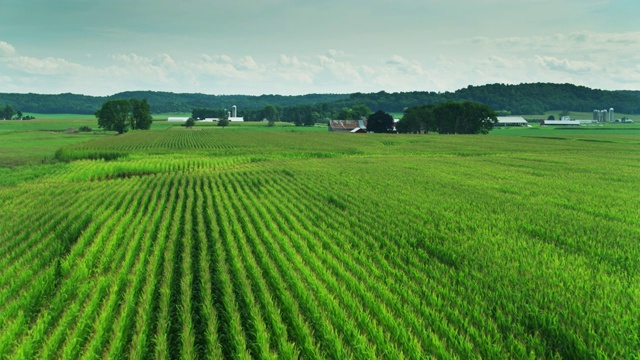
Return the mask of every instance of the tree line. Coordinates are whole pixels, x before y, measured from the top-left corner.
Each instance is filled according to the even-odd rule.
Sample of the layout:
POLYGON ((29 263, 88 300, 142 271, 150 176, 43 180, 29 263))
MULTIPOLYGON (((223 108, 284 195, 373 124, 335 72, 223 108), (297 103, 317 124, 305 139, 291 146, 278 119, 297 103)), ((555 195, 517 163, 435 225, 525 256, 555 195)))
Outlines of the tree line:
POLYGON ((245 112, 245 118, 253 120, 262 120, 264 114, 259 113, 268 105, 279 107, 282 116, 294 122, 309 122, 312 117, 318 115, 322 118, 327 118, 332 113, 335 117, 344 108, 350 109, 358 105, 364 105, 371 109, 380 109, 387 112, 403 112, 406 108, 428 104, 439 104, 449 100, 461 102, 470 101, 484 103, 503 114, 524 115, 540 114, 554 110, 589 112, 593 110, 614 107, 619 113, 640 114, 640 91, 609 91, 589 88, 571 84, 531 83, 518 85, 494 84, 478 86, 471 86, 452 92, 428 92, 422 91, 389 93, 382 91, 375 93, 329 94, 312 94, 296 96, 270 95, 253 96, 236 95, 179 94, 167 92, 141 91, 125 92, 106 97, 99 97, 70 94, 49 95, 0 93, 0 104, 10 104, 15 108, 20 108, 23 112, 93 114, 105 101, 135 98, 146 98, 155 113, 188 112, 198 108, 223 109, 236 105, 238 109, 245 112))
POLYGON ((34 117, 29 115, 25 116, 23 115, 22 111, 18 110, 14 110, 14 109, 11 105, 7 104, 6 106, 1 106, 0 104, 0 120, 29 120, 34 119, 34 117))
POLYGON ((440 134, 487 134, 493 127, 497 120, 497 113, 485 104, 469 101, 458 102, 454 101, 447 101, 437 105, 429 104, 407 108, 404 112, 402 119, 397 124, 397 131, 401 133, 421 133, 436 132, 440 134))

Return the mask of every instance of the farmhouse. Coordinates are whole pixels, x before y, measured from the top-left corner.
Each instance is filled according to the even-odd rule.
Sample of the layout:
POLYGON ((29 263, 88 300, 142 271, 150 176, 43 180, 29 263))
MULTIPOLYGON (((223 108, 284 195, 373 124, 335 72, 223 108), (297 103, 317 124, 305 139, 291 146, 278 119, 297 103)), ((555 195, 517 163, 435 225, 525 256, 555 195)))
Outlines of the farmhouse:
POLYGON ((336 132, 344 132, 359 133, 366 132, 367 120, 330 120, 328 124, 328 130, 336 132))
POLYGON ((495 126, 527 126, 529 125, 527 121, 527 120, 522 117, 518 116, 498 116, 497 119, 498 120, 495 126))

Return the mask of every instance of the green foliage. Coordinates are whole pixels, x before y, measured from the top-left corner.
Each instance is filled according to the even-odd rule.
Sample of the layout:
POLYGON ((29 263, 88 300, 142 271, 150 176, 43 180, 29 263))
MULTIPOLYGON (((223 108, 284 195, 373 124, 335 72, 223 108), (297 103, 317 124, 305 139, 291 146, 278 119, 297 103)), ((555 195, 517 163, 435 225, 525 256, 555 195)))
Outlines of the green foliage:
POLYGON ((263 110, 263 117, 269 121, 273 121, 274 122, 279 120, 278 115, 278 109, 273 105, 269 105, 271 104, 265 106, 263 110))
POLYGON ((437 128, 434 115, 434 111, 435 105, 425 105, 421 106, 412 107, 405 109, 404 114, 400 121, 398 122, 397 127, 398 132, 403 133, 419 133, 433 131, 437 131, 437 128))
POLYGON ((256 96, 234 95, 179 94, 167 92, 137 91, 120 93, 109 97, 98 97, 70 94, 49 95, 0 93, 0 104, 9 104, 23 111, 48 114, 59 113, 94 114, 106 100, 138 98, 147 99, 154 112, 161 113, 193 112, 192 117, 197 118, 214 117, 221 118, 225 108, 229 108, 230 104, 237 105, 245 119, 252 121, 260 121, 265 117, 260 114, 266 105, 280 106, 279 118, 288 122, 295 122, 295 113, 299 111, 301 106, 311 106, 310 112, 318 112, 322 119, 347 119, 335 116, 344 108, 351 109, 362 104, 371 109, 381 109, 388 112, 402 113, 405 108, 427 104, 438 104, 448 100, 459 101, 473 101, 486 104, 492 108, 513 114, 542 114, 551 110, 564 109, 574 112, 590 112, 595 108, 614 106, 619 113, 640 114, 640 91, 609 91, 593 89, 569 84, 533 83, 518 85, 492 84, 480 86, 471 86, 452 92, 410 92, 388 93, 384 91, 367 94, 362 93, 344 94, 312 94, 297 96, 267 95, 256 96))
POLYGON ((195 119, 191 117, 187 119, 187 120, 184 124, 185 127, 190 128, 194 126, 195 124, 195 119))
POLYGON ((468 101, 460 103, 449 101, 434 107, 433 112, 435 127, 435 131, 441 134, 487 134, 493 128, 493 124, 497 121, 495 112, 486 105, 468 101))
POLYGON ((381 133, 385 133, 393 131, 393 127, 394 123, 393 121, 393 117, 383 111, 379 110, 370 115, 367 120, 367 132, 381 133))
POLYGON ((102 105, 101 109, 94 114, 98 120, 98 126, 106 130, 119 132, 117 134, 122 134, 126 132, 130 129, 134 129, 147 130, 151 127, 153 120, 150 114, 150 108, 146 99, 140 100, 134 98, 129 100, 108 100, 102 105))
POLYGON ((513 136, 340 136, 329 132, 224 131, 211 127, 192 132, 176 127, 165 131, 136 131, 64 147, 66 155, 115 152, 127 155, 110 161, 81 159, 69 163, 0 171, 0 176, 22 179, 16 186, 0 188, 0 206, 8 216, 0 218, 0 358, 298 358, 386 358, 535 359, 632 358, 639 353, 640 308, 639 220, 632 211, 640 204, 637 135, 567 134, 549 130, 556 138, 513 136), (375 208, 381 221, 362 221, 375 208))
POLYGON ((5 120, 12 120, 15 113, 14 109, 11 105, 7 104, 6 106, 0 106, 0 119, 5 120))
POLYGON ((229 125, 229 120, 225 118, 223 118, 218 121, 217 126, 223 127, 223 128, 229 125))
POLYGON ((153 120, 150 111, 150 107, 146 99, 141 100, 130 98, 131 106, 131 129, 149 130, 152 124, 153 120))
POLYGON ((98 120, 98 126, 103 129, 111 131, 115 131, 121 134, 127 131, 130 125, 131 102, 127 100, 107 100, 95 114, 98 120))

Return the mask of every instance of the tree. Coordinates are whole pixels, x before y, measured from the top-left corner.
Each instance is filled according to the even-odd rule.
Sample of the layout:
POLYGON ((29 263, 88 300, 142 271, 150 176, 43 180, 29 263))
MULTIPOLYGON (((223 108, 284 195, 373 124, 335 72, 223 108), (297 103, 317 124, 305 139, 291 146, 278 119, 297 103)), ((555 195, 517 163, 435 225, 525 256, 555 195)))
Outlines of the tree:
POLYGON ((7 104, 4 108, 0 107, 0 117, 6 120, 11 120, 13 117, 14 113, 15 113, 13 108, 11 105, 7 104))
POLYGON ((341 120, 357 120, 357 114, 354 113, 352 109, 348 108, 345 108, 341 109, 337 116, 338 119, 341 120))
POLYGON ((126 132, 130 129, 135 129, 148 130, 152 123, 152 118, 150 114, 150 107, 146 100, 129 99, 131 100, 107 100, 95 114, 98 120, 98 126, 106 130, 116 131, 120 134, 126 132))
POLYGON ((18 118, 18 120, 22 120, 23 118, 23 113, 21 111, 17 111, 16 114, 18 118))
POLYGON ((394 124, 393 117, 387 113, 381 110, 379 110, 368 117, 367 124, 367 131, 377 133, 385 133, 393 131, 393 126, 394 124))
POLYGON ((352 114, 355 118, 357 120, 368 118, 371 114, 372 112, 369 107, 363 104, 358 104, 360 105, 356 105, 351 108, 352 114))
POLYGON ((555 120, 555 117, 553 115, 549 115, 547 119, 548 120, 555 120))
POLYGON ((195 120, 191 117, 189 118, 188 118, 184 125, 185 127, 190 128, 194 126, 195 124, 195 120))
POLYGON ((409 107, 405 110, 402 118, 397 125, 398 132, 403 133, 417 133, 433 131, 436 129, 433 112, 434 106, 432 105, 424 105, 422 106, 409 107))
POLYGON ((132 112, 131 117, 131 129, 149 130, 152 124, 153 119, 150 113, 150 107, 146 99, 140 100, 134 99, 130 99, 132 112))
POLYGON ((266 105, 263 110, 263 115, 269 122, 274 121, 272 122, 278 121, 278 112, 277 108, 273 105, 266 105))
POLYGON ((98 120, 98 126, 106 130, 119 132, 117 134, 122 134, 128 130, 130 123, 131 102, 127 100, 107 100, 95 114, 98 120))
POLYGON ((217 126, 220 126, 224 128, 225 127, 229 124, 229 120, 225 118, 223 118, 219 120, 217 126))
POLYGON ((485 104, 470 101, 462 102, 447 101, 435 107, 433 113, 437 132, 441 134, 486 134, 493 128, 493 124, 497 121, 496 113, 485 104))

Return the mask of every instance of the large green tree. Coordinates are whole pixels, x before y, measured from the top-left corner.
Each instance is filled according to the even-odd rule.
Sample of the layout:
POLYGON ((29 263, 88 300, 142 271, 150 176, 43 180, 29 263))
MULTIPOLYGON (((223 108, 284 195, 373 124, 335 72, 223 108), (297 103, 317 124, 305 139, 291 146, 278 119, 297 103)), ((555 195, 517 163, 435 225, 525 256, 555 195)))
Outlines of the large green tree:
POLYGON ((95 114, 98 120, 98 126, 103 129, 111 131, 115 131, 121 134, 127 131, 130 125, 131 102, 127 100, 107 100, 95 114))
POLYGON ((436 130, 433 111, 435 107, 434 105, 424 105, 422 106, 416 106, 405 109, 403 117, 397 125, 397 130, 401 133, 419 133, 432 131, 436 130))
POLYGON ((137 99, 131 99, 131 129, 149 130, 152 124, 153 119, 150 113, 150 106, 146 99, 139 100, 137 99))
POLYGON ((484 104, 470 101, 461 102, 447 101, 435 107, 433 111, 436 130, 439 134, 486 134, 493 128, 493 124, 497 122, 496 113, 488 106, 484 104))
POLYGON ((7 120, 11 120, 12 119, 14 114, 15 114, 13 107, 10 105, 8 104, 4 107, 0 107, 0 118, 7 120))
POLYGON ((263 115, 265 119, 270 122, 274 122, 279 120, 278 115, 278 109, 273 105, 266 105, 263 110, 263 115))
POLYGON ((150 109, 149 105, 145 99, 141 100, 136 99, 122 100, 107 100, 95 114, 98 120, 98 126, 106 130, 115 131, 121 134, 126 132, 130 129, 138 129, 145 130, 149 129, 152 123, 152 118, 150 114, 150 109))
POLYGON ((389 114, 381 110, 379 110, 368 117, 367 122, 367 131, 377 133, 385 133, 393 131, 393 126, 394 124, 393 117, 389 114))

